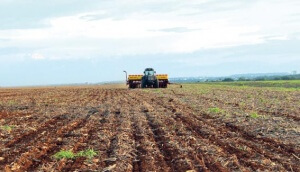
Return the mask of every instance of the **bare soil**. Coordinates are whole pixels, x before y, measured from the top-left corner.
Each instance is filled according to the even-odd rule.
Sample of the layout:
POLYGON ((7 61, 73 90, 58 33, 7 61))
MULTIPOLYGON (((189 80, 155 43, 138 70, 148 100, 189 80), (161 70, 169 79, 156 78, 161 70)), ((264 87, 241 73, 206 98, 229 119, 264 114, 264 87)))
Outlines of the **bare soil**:
MULTIPOLYGON (((54 88, 0 89, 0 153, 0 171, 161 171, 186 171, 190 170, 199 171, 300 171, 300 163, 299 106, 295 108, 295 103, 286 101, 271 108, 262 108, 255 98, 256 92, 251 89, 246 92, 255 97, 248 100, 244 92, 238 90, 216 89, 212 93, 200 94, 177 88, 143 90, 139 89, 131 90, 124 88, 84 87, 58 87, 54 88), (76 153, 86 149, 94 149, 98 154, 91 159, 82 158, 55 160, 52 155, 61 150, 71 150, 76 153), (216 113, 208 111, 212 107, 218 107, 222 111, 216 113), (259 118, 252 118, 250 113, 255 111, 259 113, 259 118), (7 130, 2 126, 10 126, 12 130, 7 130), (246 104, 241 102, 247 99, 246 104)), ((259 95, 266 99, 283 99, 288 97, 292 100, 299 98, 300 93, 283 93, 274 97, 272 92, 264 92, 259 95)))

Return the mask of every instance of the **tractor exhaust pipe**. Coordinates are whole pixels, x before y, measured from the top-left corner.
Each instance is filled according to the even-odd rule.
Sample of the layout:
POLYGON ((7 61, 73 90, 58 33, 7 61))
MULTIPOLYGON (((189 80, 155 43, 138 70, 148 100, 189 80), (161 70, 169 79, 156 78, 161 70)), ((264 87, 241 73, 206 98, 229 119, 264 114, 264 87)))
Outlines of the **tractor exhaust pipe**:
POLYGON ((126 77, 126 86, 128 82, 127 71, 124 70, 123 72, 125 73, 126 77))

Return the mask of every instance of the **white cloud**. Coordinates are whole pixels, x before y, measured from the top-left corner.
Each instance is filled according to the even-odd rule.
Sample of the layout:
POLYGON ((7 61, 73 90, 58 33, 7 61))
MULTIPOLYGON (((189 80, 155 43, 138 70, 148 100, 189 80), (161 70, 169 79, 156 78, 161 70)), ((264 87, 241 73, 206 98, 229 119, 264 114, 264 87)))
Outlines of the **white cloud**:
POLYGON ((46 58, 42 54, 46 54, 48 58, 52 59, 69 58, 90 58, 118 56, 139 55, 162 53, 190 53, 204 49, 211 49, 225 47, 255 44, 261 44, 269 40, 278 40, 287 39, 300 29, 300 22, 287 23, 287 18, 298 11, 297 1, 273 1, 269 0, 263 1, 243 2, 225 1, 213 1, 205 0, 177 3, 180 5, 174 5, 174 1, 140 1, 138 2, 129 0, 121 6, 117 1, 112 1, 111 6, 115 6, 119 10, 123 9, 124 13, 124 17, 118 18, 121 14, 117 14, 115 9, 110 8, 102 9, 91 9, 91 11, 74 15, 44 19, 44 22, 49 24, 49 28, 0 30, 0 39, 11 40, 4 42, 0 42, 0 47, 18 47, 36 49, 40 54, 33 54, 31 58, 38 59, 46 58), (132 4, 132 9, 126 4, 132 4), (135 12, 136 8, 140 10, 135 12))
POLYGON ((31 53, 31 58, 35 60, 40 60, 45 59, 45 56, 39 53, 33 53, 32 55, 31 53))

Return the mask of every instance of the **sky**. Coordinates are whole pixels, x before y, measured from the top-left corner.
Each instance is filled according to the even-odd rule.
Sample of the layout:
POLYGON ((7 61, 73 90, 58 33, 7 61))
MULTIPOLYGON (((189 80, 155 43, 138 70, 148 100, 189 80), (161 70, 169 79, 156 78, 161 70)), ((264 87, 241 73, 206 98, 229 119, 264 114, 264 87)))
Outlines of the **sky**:
POLYGON ((130 74, 141 74, 146 67, 152 67, 159 73, 167 73, 170 77, 225 76, 234 74, 255 73, 270 73, 300 71, 300 0, 253 0, 249 1, 233 0, 191 0, 187 1, 177 0, 83 0, 0 0, 0 86, 18 86, 81 83, 87 82, 92 83, 125 80, 124 69, 130 74))

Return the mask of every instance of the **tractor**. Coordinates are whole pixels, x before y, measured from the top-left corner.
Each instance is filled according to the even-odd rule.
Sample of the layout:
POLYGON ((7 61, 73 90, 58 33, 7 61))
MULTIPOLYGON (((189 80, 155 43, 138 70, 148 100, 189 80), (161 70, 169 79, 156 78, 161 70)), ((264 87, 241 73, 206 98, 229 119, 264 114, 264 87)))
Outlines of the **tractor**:
POLYGON ((168 75, 166 74, 156 74, 156 71, 152 68, 146 68, 144 71, 144 75, 128 75, 128 79, 126 76, 127 81, 127 85, 129 85, 129 88, 167 88, 167 84, 169 84, 168 75))

